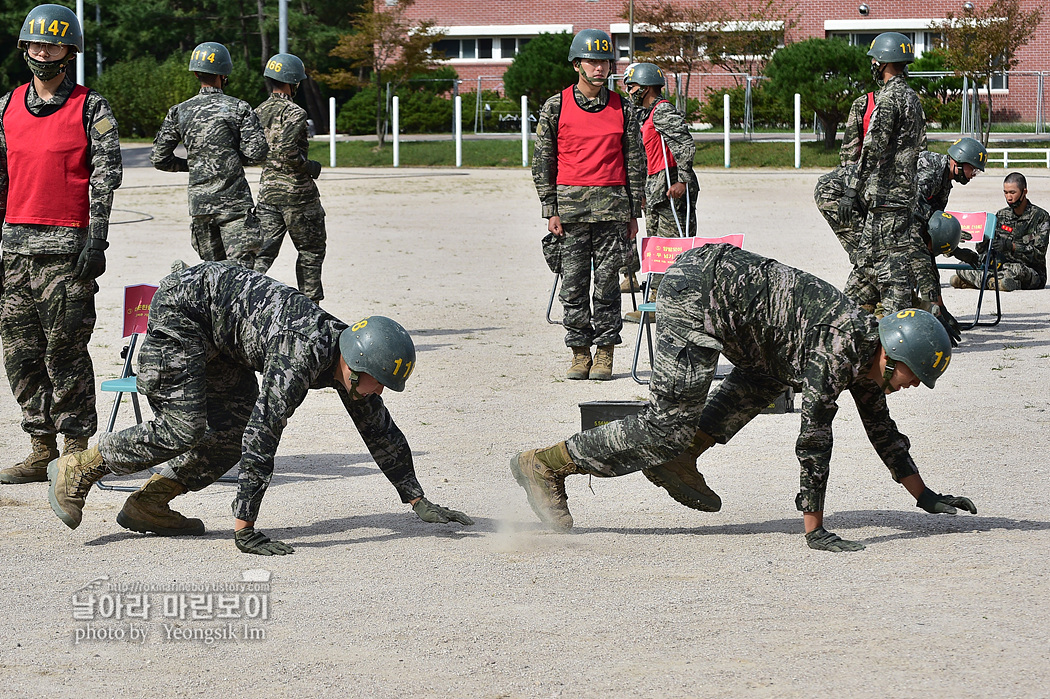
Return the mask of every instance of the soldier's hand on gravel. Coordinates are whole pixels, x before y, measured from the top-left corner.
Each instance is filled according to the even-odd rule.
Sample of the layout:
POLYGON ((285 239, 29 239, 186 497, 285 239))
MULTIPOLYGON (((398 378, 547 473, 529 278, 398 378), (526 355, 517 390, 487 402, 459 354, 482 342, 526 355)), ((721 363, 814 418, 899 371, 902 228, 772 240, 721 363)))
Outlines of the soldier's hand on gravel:
POLYGON ((1014 245, 1012 242, 1001 236, 997 236, 992 239, 991 245, 992 249, 1000 256, 1005 253, 1014 252, 1014 245))
POLYGON ((928 488, 917 498, 917 506, 930 513, 937 514, 957 514, 957 508, 965 510, 976 516, 977 508, 969 498, 938 494, 928 488))
POLYGON ((981 268, 982 264, 981 259, 977 252, 969 249, 961 248, 957 248, 953 254, 954 257, 964 263, 967 264, 976 269, 981 268))
POLYGON ((273 540, 260 531, 255 530, 254 527, 246 527, 235 532, 235 542, 237 547, 241 552, 266 556, 292 554, 295 548, 282 542, 273 540))
POLYGON ((420 498, 412 507, 414 511, 421 520, 430 523, 447 523, 452 521, 469 526, 474 524, 473 520, 463 512, 440 506, 432 503, 425 498, 420 498))
POLYGON ((843 195, 838 201, 838 211, 839 221, 844 224, 852 220, 853 212, 856 204, 857 192, 852 189, 846 189, 843 195))
POLYGON ((821 526, 805 535, 807 544, 811 549, 832 552, 849 552, 864 550, 866 546, 858 542, 850 541, 842 539, 837 535, 828 531, 821 526))
POLYGON ((74 270, 74 275, 80 280, 93 280, 102 275, 106 270, 105 250, 108 246, 108 241, 96 238, 89 238, 81 252, 74 270))
POLYGON ((305 164, 305 172, 313 179, 317 179, 321 173, 322 165, 319 161, 307 160, 305 164))

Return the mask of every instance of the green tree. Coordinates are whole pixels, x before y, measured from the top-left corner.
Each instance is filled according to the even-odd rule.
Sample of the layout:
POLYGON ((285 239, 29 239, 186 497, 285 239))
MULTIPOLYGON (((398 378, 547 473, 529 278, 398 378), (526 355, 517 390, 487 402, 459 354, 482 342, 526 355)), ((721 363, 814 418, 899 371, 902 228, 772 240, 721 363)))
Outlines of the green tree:
POLYGON ((386 134, 386 85, 390 84, 395 90, 412 76, 429 72, 438 64, 431 52, 432 45, 443 38, 444 34, 436 30, 434 20, 413 21, 406 17, 405 10, 414 4, 414 0, 398 0, 380 11, 373 8, 356 17, 353 22, 354 33, 342 35, 329 55, 349 63, 349 67, 340 67, 316 77, 329 86, 340 88, 370 85, 376 88, 375 103, 375 132, 380 146, 384 145, 386 134))
POLYGON ((774 54, 764 70, 770 79, 768 90, 785 104, 792 104, 794 93, 800 93, 802 110, 815 112, 824 129, 824 149, 835 149, 837 126, 848 116, 851 105, 855 98, 864 91, 870 80, 870 61, 864 48, 850 45, 843 40, 815 38, 787 45, 774 54))
POLYGON ((928 121, 938 122, 942 128, 953 128, 959 124, 961 113, 962 78, 951 75, 932 77, 920 77, 915 74, 926 72, 952 72, 947 69, 947 54, 941 47, 928 50, 910 66, 911 77, 908 82, 918 94, 928 121))
POLYGON ((547 99, 570 85, 575 84, 578 76, 568 58, 572 35, 564 33, 542 33, 529 41, 515 57, 503 75, 503 83, 506 96, 519 101, 522 95, 527 96, 530 110, 538 110, 547 99))
POLYGON ((985 86, 989 113, 983 137, 984 145, 988 144, 992 119, 992 98, 991 85, 993 76, 1013 69, 1018 63, 1017 51, 1029 42, 1042 20, 1042 7, 1027 12, 1022 9, 1020 0, 993 0, 986 8, 967 10, 960 15, 953 12, 946 13, 944 21, 934 26, 940 32, 946 47, 946 61, 957 73, 985 86))
MULTIPOLYGON (((649 39, 648 48, 635 54, 635 60, 653 62, 669 73, 685 73, 685 80, 682 86, 682 94, 688 95, 692 74, 708 63, 708 58, 703 42, 705 35, 717 26, 721 13, 716 2, 708 1, 700 3, 681 4, 667 0, 655 0, 636 4, 634 10, 634 18, 641 33, 649 39)), ((626 17, 629 10, 626 5, 621 16, 626 17)))

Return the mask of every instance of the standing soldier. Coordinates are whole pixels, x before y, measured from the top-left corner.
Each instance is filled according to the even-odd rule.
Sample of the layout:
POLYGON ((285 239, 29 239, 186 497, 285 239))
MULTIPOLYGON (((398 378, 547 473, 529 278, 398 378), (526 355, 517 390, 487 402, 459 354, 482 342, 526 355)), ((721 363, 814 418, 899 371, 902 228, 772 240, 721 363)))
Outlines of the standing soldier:
MULTIPOLYGON (((1027 200, 1027 180, 1019 171, 1006 175, 1003 187, 1007 207, 997 211, 997 227, 991 244, 996 254, 1000 291, 1043 289, 1047 282, 1046 255, 1050 233, 1050 213, 1027 200)), ((951 278, 951 285, 956 288, 977 288, 981 281, 981 271, 962 270, 951 278)), ((978 244, 978 251, 984 253, 989 243, 985 240, 978 244)), ((990 286, 995 282, 990 278, 988 282, 990 286)))
POLYGON ((825 281, 800 271, 722 243, 686 251, 667 271, 657 301, 657 347, 648 405, 639 413, 576 435, 549 448, 523 452, 511 459, 511 470, 539 518, 553 528, 567 531, 573 524, 563 483, 569 474, 617 477, 640 470, 682 504, 703 511, 719 511, 722 502, 696 469, 696 458, 714 444, 727 442, 789 385, 802 396, 801 428, 794 448, 801 466, 800 490, 794 502, 802 514, 808 547, 835 552, 863 549, 863 544, 843 540, 823 528, 825 494, 833 445, 832 426, 840 393, 849 390, 871 443, 892 475, 928 513, 954 513, 956 507, 977 513, 969 499, 939 495, 927 489, 909 452, 910 444, 890 417, 885 394, 922 383, 931 388, 950 363, 951 345, 941 325, 926 312, 909 308, 878 321, 825 281), (721 352, 735 367, 709 399, 708 392, 721 352))
POLYGON ((911 305, 917 283, 913 270, 913 257, 926 254, 922 241, 909 230, 917 193, 915 182, 918 154, 926 145, 925 117, 917 95, 906 83, 907 65, 914 61, 913 45, 905 35, 889 31, 875 37, 868 53, 872 58, 872 75, 881 88, 877 94, 857 168, 849 177, 838 206, 840 221, 850 220, 859 204, 867 211, 857 254, 858 259, 846 287, 846 295, 859 300, 862 296, 857 291, 873 284, 880 291, 883 307, 888 314, 911 305))
POLYGON ((189 70, 195 74, 201 85, 199 93, 184 102, 171 107, 154 140, 151 161, 157 169, 172 172, 189 172, 188 200, 191 219, 191 243, 202 260, 213 261, 227 260, 251 269, 262 244, 262 235, 242 165, 259 163, 266 156, 268 148, 263 130, 255 113, 247 103, 222 93, 232 69, 232 60, 226 47, 216 42, 204 42, 194 49, 189 62, 189 70), (186 146, 187 158, 176 157, 173 152, 180 141, 186 146))
POLYGON ((238 491, 233 504, 236 546, 243 552, 264 555, 291 554, 292 546, 272 540, 253 528, 274 469, 274 456, 286 423, 311 389, 334 388, 381 470, 419 517, 428 522, 474 524, 467 515, 428 502, 416 478, 409 444, 392 419, 380 396, 385 387, 402 392, 415 364, 415 346, 404 328, 389 318, 374 315, 348 327, 294 289, 251 270, 209 262, 185 270, 181 264, 162 281, 151 304, 147 334, 139 355, 139 391, 147 396, 155 418, 117 433, 104 433, 93 449, 54 461, 48 466, 50 503, 57 516, 70 528, 79 527, 90 486, 107 473, 131 474, 168 461, 168 466, 129 498, 116 520, 127 529, 165 535, 204 534, 203 524, 170 509, 167 503, 177 495, 206 487, 235 465, 239 465, 238 491))
POLYGON ((265 273, 277 257, 286 232, 297 250, 296 277, 299 290, 316 303, 324 299, 321 270, 326 248, 325 213, 314 181, 320 174, 322 163, 307 159, 309 146, 306 110, 291 101, 299 83, 306 78, 304 65, 299 58, 289 53, 275 54, 267 63, 263 76, 271 96, 255 110, 265 132, 269 151, 262 170, 257 210, 263 236, 263 244, 254 266, 257 271, 265 273))
POLYGON ((3 216, 3 260, 0 327, 7 376, 23 414, 22 427, 31 437, 31 452, 21 463, 0 472, 0 483, 45 482, 47 463, 58 456, 57 433, 64 435, 63 455, 83 451, 97 427, 94 378, 88 346, 96 318, 94 296, 99 287, 94 280, 104 273, 109 221, 114 190, 122 183, 122 166, 117 126, 108 102, 96 92, 74 84, 65 71, 84 47, 81 25, 71 9, 49 3, 35 7, 25 19, 17 42, 34 77, 0 99, 0 210, 3 216))
POLYGON ((626 263, 626 247, 637 235, 644 181, 644 151, 635 115, 618 94, 605 87, 615 57, 611 40, 605 32, 586 28, 573 37, 568 58, 579 75, 579 82, 546 100, 538 119, 532 174, 550 233, 562 239, 563 251, 561 255, 563 285, 560 297, 564 311, 565 343, 574 353, 567 379, 612 379, 613 349, 621 340, 622 319, 618 271, 626 263), (593 315, 589 299, 593 266, 593 315), (598 347, 592 364, 591 344, 598 347))

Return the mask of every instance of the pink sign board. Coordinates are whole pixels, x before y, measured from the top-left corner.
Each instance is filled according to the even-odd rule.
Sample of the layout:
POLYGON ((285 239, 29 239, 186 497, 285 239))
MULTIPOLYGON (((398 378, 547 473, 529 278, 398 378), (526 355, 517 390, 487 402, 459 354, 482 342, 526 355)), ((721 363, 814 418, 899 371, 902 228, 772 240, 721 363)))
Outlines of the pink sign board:
POLYGON ((694 237, 681 238, 671 237, 646 237, 642 239, 641 248, 641 273, 664 273, 680 254, 688 250, 711 244, 728 243, 741 249, 744 237, 742 233, 714 238, 694 237))
POLYGON ((146 331, 149 310, 152 299, 158 287, 154 285, 140 284, 141 285, 125 286, 124 314, 123 337, 127 337, 135 333, 142 333, 146 331))
POLYGON ((959 212, 949 211, 947 212, 959 220, 963 233, 969 232, 972 238, 969 242, 972 244, 976 244, 983 240, 985 236, 990 217, 986 212, 959 212))

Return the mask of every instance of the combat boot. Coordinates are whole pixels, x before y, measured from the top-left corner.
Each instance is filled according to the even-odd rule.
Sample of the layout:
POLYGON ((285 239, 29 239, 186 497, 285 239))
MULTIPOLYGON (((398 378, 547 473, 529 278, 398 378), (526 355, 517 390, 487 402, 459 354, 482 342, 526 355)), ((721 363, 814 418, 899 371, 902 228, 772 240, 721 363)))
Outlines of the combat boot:
POLYGON ((567 505, 567 496, 564 484, 566 476, 580 472, 571 459, 564 441, 548 448, 521 452, 511 459, 510 467, 516 482, 525 489, 530 506, 540 519, 550 527, 560 531, 568 531, 573 525, 573 519, 567 505))
POLYGON ((612 379, 614 345, 606 345, 604 346, 599 346, 595 355, 594 363, 589 372, 589 378, 592 380, 599 380, 603 381, 612 379))
POLYGON ((588 378, 590 370, 592 366, 592 360, 590 352, 590 346, 586 347, 572 347, 573 355, 572 363, 567 373, 567 378, 571 380, 584 380, 588 378))
POLYGON ((46 482, 48 463, 59 456, 56 435, 31 435, 31 452, 23 461, 0 472, 0 483, 9 484, 18 484, 34 482, 46 482))
POLYGON ((187 492, 186 487, 177 481, 155 474, 137 491, 128 497, 122 509, 116 518, 117 523, 126 529, 142 533, 154 533, 164 536, 175 536, 186 535, 197 536, 205 534, 205 527, 200 519, 186 517, 170 508, 168 504, 172 499, 187 492))
POLYGON ((96 446, 83 452, 62 457, 51 461, 47 468, 47 474, 50 481, 49 500, 54 513, 71 529, 77 528, 82 520, 82 512, 88 492, 93 484, 111 471, 96 446))
POLYGON ((950 284, 953 288, 962 289, 974 289, 977 287, 967 279, 957 274, 953 274, 950 280, 950 284))
POLYGON ((626 275, 620 285, 620 289, 621 293, 631 293, 640 291, 640 285, 635 274, 631 273, 626 275))
POLYGON ((62 456, 67 456, 85 451, 88 446, 89 437, 73 437, 69 435, 64 435, 64 440, 62 452, 62 456))
POLYGON ((635 323, 641 323, 641 311, 634 310, 626 313, 623 318, 624 322, 635 323))
POLYGON ((652 467, 643 469, 643 474, 655 485, 665 488, 673 499, 690 508, 708 512, 718 512, 721 507, 721 498, 708 487, 702 474, 698 472, 696 465, 697 458, 715 443, 714 439, 703 431, 697 430, 691 443, 681 455, 665 463, 652 467))

